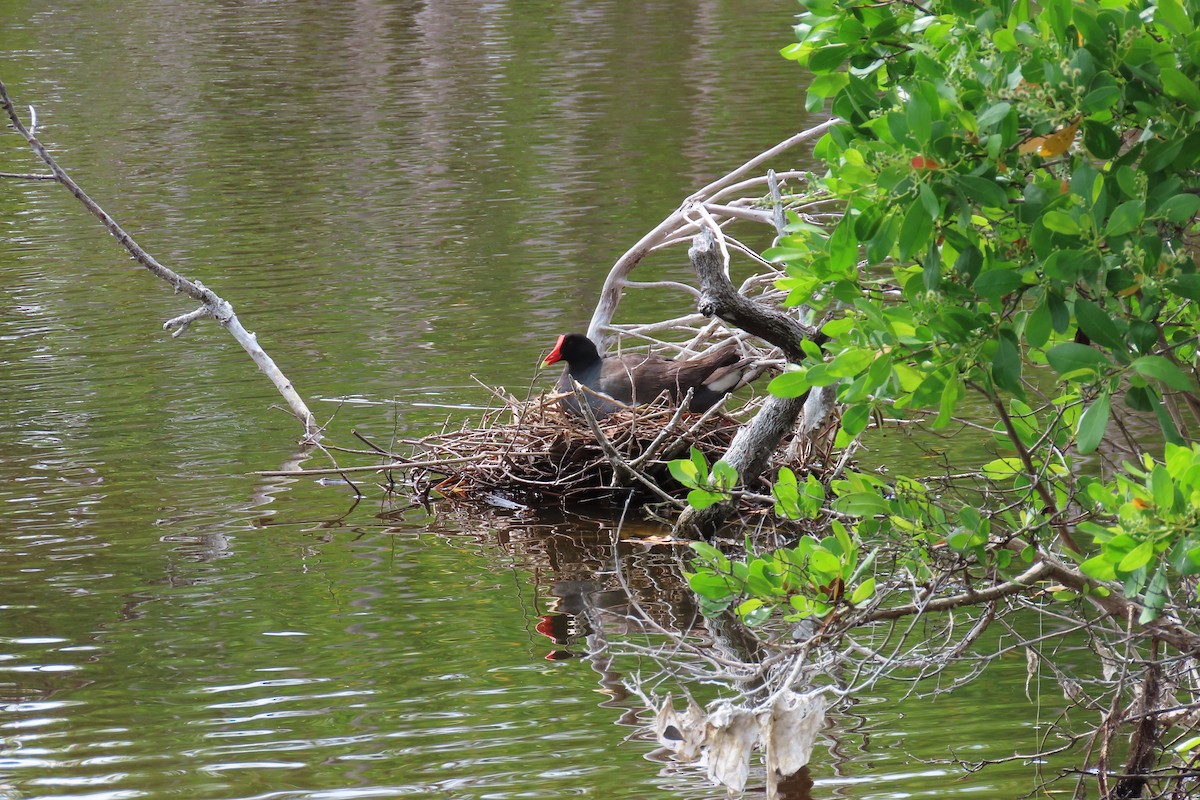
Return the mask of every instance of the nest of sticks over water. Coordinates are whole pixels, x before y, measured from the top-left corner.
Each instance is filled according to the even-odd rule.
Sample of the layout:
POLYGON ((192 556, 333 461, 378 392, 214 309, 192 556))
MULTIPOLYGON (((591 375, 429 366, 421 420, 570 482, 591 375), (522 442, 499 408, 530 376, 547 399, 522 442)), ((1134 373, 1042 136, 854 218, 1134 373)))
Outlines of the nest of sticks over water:
MULTIPOLYGON (((687 457, 693 447, 703 453, 710 464, 721 458, 739 428, 757 409, 762 401, 754 398, 733 412, 726 411, 724 402, 701 414, 689 413, 665 401, 619 410, 598 421, 593 417, 568 414, 560 406, 561 393, 522 401, 497 390, 498 406, 476 422, 403 442, 408 452, 387 452, 392 461, 386 468, 394 482, 410 487, 420 498, 494 502, 516 501, 609 502, 663 503, 681 507, 688 491, 670 476, 667 461, 687 457)), ((813 453, 813 436, 786 440, 773 453, 771 473, 781 466, 803 464, 806 470, 827 462, 828 453, 813 453)))

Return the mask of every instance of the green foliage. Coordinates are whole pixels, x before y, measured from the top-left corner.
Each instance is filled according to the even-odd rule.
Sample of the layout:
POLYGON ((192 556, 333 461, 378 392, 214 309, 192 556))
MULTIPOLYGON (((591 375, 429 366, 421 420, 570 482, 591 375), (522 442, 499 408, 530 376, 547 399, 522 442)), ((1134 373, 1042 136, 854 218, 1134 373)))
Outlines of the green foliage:
POLYGON ((1153 620, 1162 612, 1170 577, 1200 575, 1200 445, 1185 447, 1167 444, 1162 463, 1144 455, 1140 464, 1125 463, 1125 473, 1108 482, 1086 480, 1084 494, 1096 513, 1096 518, 1080 524, 1080 530, 1091 535, 1098 551, 1079 566, 1084 573, 1100 581, 1121 581, 1128 596, 1140 596, 1143 602, 1142 622, 1153 620))
MULTIPOLYGON (((812 522, 834 517, 853 542, 888 536, 902 554, 897 565, 919 582, 929 578, 936 553, 951 553, 960 567, 993 577, 1031 562, 1043 548, 1063 548, 1068 510, 1083 502, 1095 517, 1074 527, 1080 567, 1101 594, 1117 587, 1141 601, 1143 623, 1158 616, 1184 577, 1200 573, 1200 450, 1190 443, 1189 426, 1200 427, 1197 364, 1200 335, 1200 273, 1195 260, 1200 193, 1200 2, 1190 0, 941 0, 919 3, 862 0, 805 0, 795 30, 798 41, 782 53, 810 71, 808 110, 827 108, 843 120, 816 144, 821 189, 844 210, 837 224, 825 230, 796 214, 766 257, 785 266, 787 302, 835 312, 822 329, 829 341, 770 382, 769 392, 786 398, 835 383, 843 410, 838 445, 862 436, 875 413, 916 416, 936 432, 965 417, 978 424, 983 401, 995 451, 982 459, 974 488, 980 503, 939 501, 921 481, 850 474, 826 487, 782 470, 773 490, 778 516, 812 522), (1084 456, 1102 451, 1131 411, 1157 421, 1160 436, 1129 436, 1135 448, 1167 447, 1162 460, 1146 455, 1107 482, 1076 477, 1094 468, 1084 456), (1006 492, 1005 502, 987 508, 992 491, 1006 492)), ((825 538, 738 563, 700 550, 694 586, 711 609, 731 607, 751 622, 787 601, 796 615, 827 616, 853 593, 853 564, 825 538), (840 579, 842 593, 821 592, 840 579)), ((695 487, 711 491, 697 468, 695 487)))
POLYGON ((806 477, 805 483, 801 487, 795 474, 791 469, 784 467, 780 471, 772 490, 775 501, 775 513, 782 517, 795 520, 816 520, 822 512, 826 495, 824 485, 811 474, 806 477))
MULTIPOLYGON (((805 3, 796 32, 799 41, 782 52, 816 75, 807 92, 811 111, 828 104, 846 123, 830 131, 815 148, 827 168, 823 185, 844 204, 845 215, 828 237, 798 224, 766 255, 787 265, 789 301, 821 307, 839 301, 854 324, 827 324, 829 361, 818 354, 773 381, 769 390, 785 397, 842 380, 841 397, 847 404, 935 410, 943 427, 962 406, 968 385, 1022 398, 1039 365, 1047 362, 1060 378, 1099 394, 1075 421, 1081 451, 1095 449, 1108 428, 1113 389, 1128 380, 1137 390, 1135 402, 1150 411, 1162 408, 1162 389, 1191 390, 1195 343, 1182 334, 1198 321, 1192 301, 1200 297, 1200 280, 1185 237, 1200 206, 1191 172, 1200 156, 1197 6, 1129 0, 1055 0, 1045 3, 957 0, 928 4, 820 0, 805 3)), ((1167 438, 1179 437, 1167 414, 1159 414, 1167 438)))
POLYGON ((746 624, 753 626, 765 621, 777 607, 787 609, 785 619, 792 621, 813 617, 825 618, 839 608, 861 605, 874 597, 876 579, 868 574, 874 563, 873 553, 860 561, 860 544, 840 522, 833 522, 833 535, 820 540, 805 536, 793 548, 782 548, 763 556, 752 556, 748 542, 746 560, 731 560, 714 546, 699 541, 690 545, 697 555, 692 564, 693 571, 685 573, 691 588, 699 596, 703 613, 714 615, 731 609, 746 624))
POLYGON ((710 472, 706 457, 696 448, 692 446, 689 459, 681 459, 668 462, 668 468, 672 476, 682 485, 690 489, 687 500, 691 506, 701 509, 730 498, 732 492, 738 481, 738 475, 735 469, 722 459, 713 464, 710 472))

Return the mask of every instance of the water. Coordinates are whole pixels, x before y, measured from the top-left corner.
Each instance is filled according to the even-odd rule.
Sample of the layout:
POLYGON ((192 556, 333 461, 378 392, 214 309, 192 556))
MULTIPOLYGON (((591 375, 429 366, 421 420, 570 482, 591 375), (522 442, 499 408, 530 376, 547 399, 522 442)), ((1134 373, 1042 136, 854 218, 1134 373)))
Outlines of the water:
MULTIPOLYGON (((298 427, 240 349, 215 325, 200 323, 179 340, 163 334, 160 323, 192 307, 141 271, 61 187, 4 180, 0 197, 0 798, 187 798, 520 797, 552 793, 609 798, 722 798, 698 770, 651 760, 653 744, 634 738, 619 678, 637 665, 604 663, 583 634, 550 640, 538 628, 587 599, 620 604, 608 519, 483 510, 392 514, 377 490, 357 505, 344 484, 256 476, 294 463, 298 427)), ((790 40, 791 5, 771 2, 546 2, 166 3, 147 0, 61 4, 0 0, 0 75, 20 105, 37 104, 40 135, 74 177, 164 263, 221 291, 344 445, 351 427, 379 441, 422 434, 489 396, 473 379, 515 390, 548 383, 534 367, 557 333, 584 327, 609 264, 696 188, 816 119, 803 114, 802 75, 774 53, 790 40)), ((1032 788, 1032 771, 1020 762, 968 777, 942 762, 952 747, 977 759, 1031 749, 1049 713, 1023 699, 1024 662, 1014 657, 983 687, 927 703, 901 700, 888 686, 833 722, 812 766, 813 795, 862 798, 967 792, 1010 795, 1032 788)), ((628 544, 619 562, 653 613, 685 623, 689 598, 672 580, 674 552, 628 544)), ((19 139, 0 136, 0 171, 37 169, 19 139)), ((629 313, 683 313, 687 302, 668 295, 631 303, 629 313)), ((683 274, 683 251, 650 260, 651 275, 683 274)))

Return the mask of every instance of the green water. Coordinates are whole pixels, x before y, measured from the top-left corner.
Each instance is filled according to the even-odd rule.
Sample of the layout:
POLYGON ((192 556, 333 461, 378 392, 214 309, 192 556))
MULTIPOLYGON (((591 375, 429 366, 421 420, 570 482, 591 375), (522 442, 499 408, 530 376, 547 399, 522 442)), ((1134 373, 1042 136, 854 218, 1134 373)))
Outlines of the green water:
MULTIPOLYGON (((192 308, 136 267, 61 188, 5 180, 0 183, 0 798, 116 798, 591 797, 719 798, 700 770, 654 760, 651 743, 635 738, 619 680, 632 665, 607 665, 583 634, 554 642, 537 631, 543 617, 587 603, 620 606, 608 520, 517 511, 411 511, 392 517, 378 490, 356 505, 346 485, 255 476, 291 463, 299 430, 242 352, 216 325, 199 323, 181 340, 163 334, 160 323, 192 308)), ((37 105, 40 136, 78 181, 164 263, 221 291, 323 419, 345 437, 351 427, 381 441, 422 434, 489 396, 471 377, 517 391, 546 383, 534 366, 558 333, 584 327, 609 264, 694 189, 817 118, 803 113, 802 75, 775 53, 791 39, 789 2, 213 2, 0 2, 0 76, 21 106, 37 105)), ((935 702, 899 701, 906 687, 887 687, 833 719, 811 767, 812 797, 1012 796, 1033 788, 1033 770, 1021 762, 969 776, 942 762, 952 749, 968 760, 1032 750, 1050 712, 1024 699, 1024 660, 994 666, 987 682, 935 702)), ((620 557, 650 612, 680 621, 689 600, 672 580, 675 554, 631 545, 620 557)), ((0 171, 38 168, 12 132, 0 138, 0 171)), ((669 296, 632 305, 648 313, 685 313, 686 302, 669 296)), ((682 250, 651 262, 658 275, 687 269, 682 250)))

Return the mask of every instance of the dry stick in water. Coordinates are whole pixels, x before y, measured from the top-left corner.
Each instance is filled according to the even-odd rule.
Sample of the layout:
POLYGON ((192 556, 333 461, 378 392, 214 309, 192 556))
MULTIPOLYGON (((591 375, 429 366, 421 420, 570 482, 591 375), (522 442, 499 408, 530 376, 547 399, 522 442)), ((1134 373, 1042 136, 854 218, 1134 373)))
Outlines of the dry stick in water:
MULTIPOLYGON (((53 180, 63 185, 95 216, 139 264, 172 286, 177 293, 181 292, 202 304, 200 308, 165 322, 164 329, 173 330, 176 337, 183 333, 192 322, 205 317, 212 317, 224 326, 272 382, 283 397, 293 415, 304 425, 306 442, 317 442, 321 436, 315 418, 289 381, 258 343, 254 334, 245 330, 238 319, 231 304, 200 283, 191 281, 164 266, 138 245, 128 233, 75 183, 19 118, 4 84, 0 81, 0 100, 14 129, 24 138, 35 153, 51 170, 53 180)), ((9 176, 31 178, 40 176, 9 176)))

